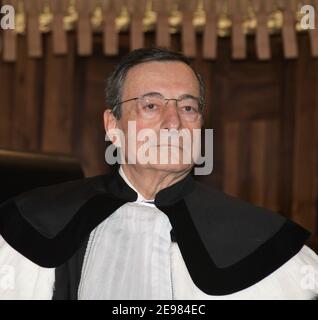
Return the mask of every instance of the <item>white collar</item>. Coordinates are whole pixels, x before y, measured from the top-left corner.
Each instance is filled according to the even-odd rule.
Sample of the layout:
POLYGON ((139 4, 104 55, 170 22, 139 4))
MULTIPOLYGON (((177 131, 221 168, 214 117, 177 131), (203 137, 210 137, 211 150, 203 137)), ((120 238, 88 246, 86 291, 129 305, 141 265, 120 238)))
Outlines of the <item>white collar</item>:
POLYGON ((122 168, 122 166, 120 166, 119 171, 119 173, 123 179, 127 184, 130 188, 131 188, 136 192, 138 196, 136 201, 134 202, 140 203, 146 205, 153 206, 155 205, 151 203, 147 203, 150 201, 154 201, 154 199, 148 200, 143 197, 133 185, 129 180, 125 174, 122 168))

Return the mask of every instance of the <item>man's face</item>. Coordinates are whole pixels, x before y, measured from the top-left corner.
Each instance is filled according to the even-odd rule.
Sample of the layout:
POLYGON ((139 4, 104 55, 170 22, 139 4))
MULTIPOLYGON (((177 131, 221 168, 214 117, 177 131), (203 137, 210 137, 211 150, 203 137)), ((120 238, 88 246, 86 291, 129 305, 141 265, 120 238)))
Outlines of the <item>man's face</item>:
MULTIPOLYGON (((129 144, 128 137, 128 122, 135 121, 137 138, 140 130, 147 129, 152 129, 157 137, 157 143, 150 143, 149 153, 154 147, 157 152, 156 163, 141 164, 137 157, 137 165, 158 170, 174 172, 180 172, 190 170, 193 165, 193 161, 185 163, 183 155, 184 152, 191 152, 183 146, 182 139, 178 140, 181 144, 177 148, 171 141, 168 145, 160 137, 160 130, 165 129, 172 130, 178 132, 183 129, 188 129, 191 135, 191 144, 193 129, 200 129, 202 124, 202 117, 200 114, 195 121, 191 121, 178 112, 175 101, 171 100, 167 103, 161 114, 153 119, 149 119, 141 116, 138 107, 138 101, 134 100, 121 104, 121 117, 117 123, 117 127, 123 131, 125 136, 125 157, 127 163, 128 145, 129 144), (168 157, 170 163, 161 163, 160 152, 162 157, 168 157), (173 163, 173 159, 179 159, 173 163)), ((181 62, 168 61, 166 62, 151 62, 140 64, 130 69, 124 82, 121 100, 122 101, 142 96, 149 93, 157 93, 161 95, 165 98, 173 98, 177 99, 187 95, 199 98, 200 94, 199 84, 195 75, 189 66, 181 62)), ((136 150, 145 144, 146 140, 140 141, 136 140, 136 150)))

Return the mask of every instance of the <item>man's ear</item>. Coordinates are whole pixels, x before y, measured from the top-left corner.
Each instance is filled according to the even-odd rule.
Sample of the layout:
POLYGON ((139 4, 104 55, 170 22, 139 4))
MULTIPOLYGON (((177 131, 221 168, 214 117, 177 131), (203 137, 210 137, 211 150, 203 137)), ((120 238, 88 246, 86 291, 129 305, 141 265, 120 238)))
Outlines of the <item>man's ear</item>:
POLYGON ((111 109, 106 109, 104 112, 104 124, 105 132, 109 131, 110 129, 114 129, 116 126, 116 119, 114 115, 113 114, 111 109))
POLYGON ((117 121, 111 109, 106 109, 104 112, 104 126, 106 134, 111 130, 116 128, 117 122, 117 121))

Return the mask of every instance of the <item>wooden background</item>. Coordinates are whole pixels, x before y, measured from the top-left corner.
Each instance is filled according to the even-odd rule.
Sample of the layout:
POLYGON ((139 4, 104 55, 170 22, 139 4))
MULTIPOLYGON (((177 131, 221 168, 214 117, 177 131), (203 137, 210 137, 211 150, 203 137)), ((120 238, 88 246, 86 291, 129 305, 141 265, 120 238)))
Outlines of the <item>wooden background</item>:
MULTIPOLYGON (((299 53, 297 59, 285 59, 283 52, 282 38, 278 35, 271 36, 271 59, 266 61, 257 60, 254 36, 247 36, 247 59, 234 61, 231 56, 231 41, 228 37, 218 39, 217 60, 207 60, 202 57, 202 35, 198 34, 196 40, 196 55, 192 63, 203 76, 207 86, 206 128, 214 128, 214 167, 211 175, 199 179, 225 192, 256 204, 267 207, 281 213, 307 228, 313 233, 309 244, 318 251, 318 60, 311 56, 309 34, 297 34, 299 53)), ((16 62, 11 63, 0 61, 0 148, 13 150, 72 155, 79 158, 88 177, 109 171, 104 159, 105 144, 102 117, 105 106, 104 99, 105 80, 121 57, 130 51, 129 33, 120 33, 118 41, 118 56, 104 57, 102 35, 96 33, 93 37, 93 54, 86 57, 77 55, 76 33, 72 31, 67 34, 68 50, 64 56, 53 55, 51 34, 43 35, 43 56, 40 60, 29 57, 26 37, 18 34, 16 62)), ((181 50, 181 34, 173 34, 171 40, 173 49, 181 50)), ((151 46, 156 36, 152 32, 145 34, 145 46, 151 46)))

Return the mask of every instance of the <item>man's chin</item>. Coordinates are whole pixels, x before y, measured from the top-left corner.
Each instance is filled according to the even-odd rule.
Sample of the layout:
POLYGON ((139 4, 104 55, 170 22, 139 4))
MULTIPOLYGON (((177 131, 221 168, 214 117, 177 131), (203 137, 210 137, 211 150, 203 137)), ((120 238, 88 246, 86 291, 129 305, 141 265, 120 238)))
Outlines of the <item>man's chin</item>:
POLYGON ((157 164, 151 163, 147 163, 149 164, 142 164, 141 166, 148 169, 152 169, 160 171, 173 172, 182 172, 189 171, 192 169, 193 165, 192 164, 188 164, 176 163, 178 164, 172 163, 165 164, 155 163, 157 164))

